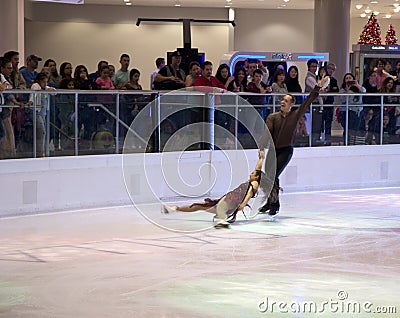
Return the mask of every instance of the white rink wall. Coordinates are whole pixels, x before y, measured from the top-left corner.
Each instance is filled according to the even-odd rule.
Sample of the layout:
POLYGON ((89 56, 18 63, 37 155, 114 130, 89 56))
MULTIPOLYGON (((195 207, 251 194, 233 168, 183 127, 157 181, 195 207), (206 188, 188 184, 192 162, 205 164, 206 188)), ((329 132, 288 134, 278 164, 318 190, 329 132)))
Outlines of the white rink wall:
MULTIPOLYGON (((5 216, 105 206, 130 204, 131 201, 126 190, 122 165, 122 155, 104 155, 98 156, 64 157, 32 159, 6 160, 0 161, 0 216, 5 216)), ((396 145, 376 146, 327 147, 311 148, 295 148, 294 156, 281 177, 281 185, 286 192, 400 186, 400 146, 396 145)), ((209 151, 187 152, 182 156, 177 153, 168 153, 168 163, 163 163, 164 171, 173 171, 174 155, 179 163, 179 171, 189 184, 197 184, 203 177, 204 187, 194 188, 188 191, 190 196, 204 195, 204 189, 209 188, 208 196, 217 197, 226 191, 227 187, 235 186, 244 181, 257 161, 257 150, 245 150, 249 163, 244 160, 240 151, 230 151, 231 165, 227 163, 226 155, 219 151, 209 151), (188 176, 193 176, 191 180, 187 180, 188 176), (199 166, 202 170, 199 176, 199 166)), ((129 160, 129 169, 126 175, 126 181, 133 194, 136 203, 154 203, 154 198, 167 199, 171 201, 179 195, 168 188, 164 179, 165 175, 161 168, 161 154, 136 154, 130 156, 135 160, 129 160), (149 189, 147 180, 151 180, 152 189, 149 189)))

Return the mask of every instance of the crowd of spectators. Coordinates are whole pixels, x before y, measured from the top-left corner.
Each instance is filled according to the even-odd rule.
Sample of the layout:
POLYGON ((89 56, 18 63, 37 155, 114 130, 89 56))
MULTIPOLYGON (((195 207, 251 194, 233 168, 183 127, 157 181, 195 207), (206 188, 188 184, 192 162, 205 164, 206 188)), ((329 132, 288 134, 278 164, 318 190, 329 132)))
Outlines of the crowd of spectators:
MULTIPOLYGON (((343 129, 344 143, 378 144, 382 133, 385 139, 400 135, 400 110, 398 97, 394 94, 400 91, 400 62, 396 63, 395 70, 391 70, 391 63, 378 58, 375 67, 371 69, 364 83, 359 83, 353 73, 346 73, 341 84, 334 77, 336 66, 330 62, 322 65, 312 58, 307 64, 308 68, 303 89, 299 79, 299 71, 295 64, 286 69, 286 64, 277 64, 272 70, 260 60, 246 60, 236 68, 232 75, 228 64, 221 64, 213 77, 213 64, 207 60, 202 66, 195 60, 189 64, 188 75, 180 66, 182 59, 180 51, 176 51, 171 54, 171 63, 167 64, 162 56, 155 61, 156 69, 151 75, 150 88, 156 90, 173 90, 194 86, 209 86, 233 92, 249 92, 248 100, 266 119, 270 110, 266 105, 273 101, 277 106, 284 94, 308 92, 314 87, 318 78, 327 75, 331 78, 325 93, 343 93, 355 95, 340 97, 340 108, 334 102, 334 96, 324 96, 313 102, 319 106, 312 109, 312 145, 316 145, 324 135, 324 144, 331 145, 332 123, 335 118, 343 129), (383 99, 384 106, 382 113, 380 96, 368 96, 368 93, 393 93, 393 96, 385 95, 383 99), (270 93, 282 94, 269 97, 270 93)), ((47 94, 41 94, 35 99, 33 95, 6 93, 12 89, 53 90, 57 89, 92 90, 143 90, 140 81, 140 71, 135 68, 129 69, 130 57, 126 53, 120 56, 120 68, 116 69, 106 61, 99 61, 97 71, 90 73, 85 65, 79 65, 74 68, 71 62, 63 62, 58 69, 55 59, 45 60, 42 67, 38 73, 41 58, 33 54, 27 56, 25 65, 19 66, 19 53, 15 51, 7 51, 0 59, 0 92, 6 90, 0 116, 0 158, 15 158, 19 143, 23 137, 25 122, 34 121, 36 126, 36 156, 45 156, 44 145, 46 129, 46 112, 47 94)), ((51 136, 56 147, 60 149, 63 145, 58 141, 65 135, 74 134, 74 126, 70 121, 74 120, 74 101, 72 96, 61 96, 55 101, 56 106, 52 111, 55 117, 51 121, 58 131, 51 136)), ((83 125, 87 131, 81 136, 90 139, 100 126, 106 127, 112 135, 116 120, 102 118, 88 110, 82 110, 78 130, 83 125), (92 117, 97 117, 95 125, 92 117)), ((129 125, 139 110, 137 103, 126 97, 124 107, 129 111, 121 110, 121 117, 129 125)), ((306 118, 302 118, 298 131, 303 137, 308 136, 306 125, 306 118)), ((103 94, 100 101, 107 106, 113 100, 103 94)), ((301 102, 302 96, 296 96, 296 104, 301 102)), ((90 95, 80 98, 80 102, 84 102, 90 95)), ((228 123, 228 118, 223 118, 221 122, 228 123)))

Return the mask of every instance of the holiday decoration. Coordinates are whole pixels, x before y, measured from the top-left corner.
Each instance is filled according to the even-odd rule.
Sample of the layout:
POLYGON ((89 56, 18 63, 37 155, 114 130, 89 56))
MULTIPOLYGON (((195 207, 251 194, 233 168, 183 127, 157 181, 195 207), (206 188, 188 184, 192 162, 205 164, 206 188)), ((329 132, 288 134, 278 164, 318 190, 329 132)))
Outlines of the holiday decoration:
POLYGON ((381 39, 380 35, 381 35, 379 22, 378 24, 376 17, 373 12, 372 13, 360 36, 358 43, 361 44, 374 44, 376 45, 381 44, 381 39))
POLYGON ((389 29, 386 34, 385 43, 385 44, 390 45, 392 45, 397 44, 397 40, 396 33, 394 29, 392 24, 390 24, 389 29))

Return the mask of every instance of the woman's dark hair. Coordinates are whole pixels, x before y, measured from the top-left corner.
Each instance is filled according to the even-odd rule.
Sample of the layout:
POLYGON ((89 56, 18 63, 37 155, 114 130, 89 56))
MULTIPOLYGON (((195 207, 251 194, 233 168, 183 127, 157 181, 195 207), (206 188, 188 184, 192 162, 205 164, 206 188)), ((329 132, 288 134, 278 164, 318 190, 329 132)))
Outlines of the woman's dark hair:
POLYGON ((345 80, 348 75, 349 75, 351 76, 353 80, 355 80, 355 76, 351 73, 346 73, 343 77, 343 81, 341 87, 341 88, 345 89, 346 88, 346 84, 347 85, 345 80))
POLYGON ((395 92, 394 78, 393 80, 393 78, 388 76, 389 77, 386 77, 383 81, 381 85, 381 88, 380 92, 384 93, 395 92), (393 83, 393 85, 390 91, 388 90, 387 90, 386 86, 391 80, 393 83))
POLYGON ((68 64, 72 66, 73 65, 69 62, 63 62, 60 66, 60 76, 63 78, 67 77, 65 75, 65 68, 66 68, 68 64))
POLYGON ((220 65, 219 66, 217 70, 216 75, 215 77, 225 85, 225 84, 231 75, 229 68, 230 67, 226 64, 224 63, 220 65), (222 71, 223 69, 227 69, 228 71, 228 76, 225 78, 222 77, 222 71))
POLYGON ((297 66, 293 65, 291 66, 290 66, 287 72, 286 78, 286 82, 289 79, 293 79, 290 77, 290 73, 292 69, 295 69, 296 73, 297 73, 295 78, 293 78, 297 81, 298 81, 299 71, 297 66))
POLYGON ((88 76, 89 76, 88 70, 86 66, 84 65, 79 65, 75 67, 74 75, 74 79, 79 82, 80 76, 81 69, 84 69, 88 76))
POLYGON ((200 64, 196 61, 192 61, 191 63, 190 61, 189 68, 189 72, 195 64, 196 65, 199 67, 200 67, 200 64))
POLYGON ((320 73, 323 69, 325 71, 325 75, 326 75, 328 74, 327 69, 324 65, 323 67, 320 67, 318 71, 317 80, 321 80, 322 78, 320 74, 320 73))
POLYGON ((134 68, 134 69, 131 70, 129 75, 130 77, 130 78, 134 76, 136 74, 138 74, 140 77, 140 71, 139 70, 134 68))
MULTIPOLYGON (((48 67, 51 62, 52 62, 56 65, 56 64, 55 60, 51 59, 47 59, 44 64, 44 67, 48 67)), ((54 72, 52 72, 50 73, 54 76, 52 77, 58 77, 59 75, 56 67, 55 66, 54 72)))
POLYGON ((274 81, 276 84, 278 76, 281 75, 286 75, 284 70, 280 69, 277 69, 274 75, 273 83, 274 81))
POLYGON ((243 86, 244 89, 246 89, 247 85, 247 72, 245 68, 243 67, 237 67, 234 72, 234 81, 230 82, 230 83, 228 86, 228 90, 232 91, 233 89, 233 83, 236 83, 237 86, 243 86), (239 81, 239 73, 242 72, 243 72, 244 76, 243 80, 240 82, 239 81))

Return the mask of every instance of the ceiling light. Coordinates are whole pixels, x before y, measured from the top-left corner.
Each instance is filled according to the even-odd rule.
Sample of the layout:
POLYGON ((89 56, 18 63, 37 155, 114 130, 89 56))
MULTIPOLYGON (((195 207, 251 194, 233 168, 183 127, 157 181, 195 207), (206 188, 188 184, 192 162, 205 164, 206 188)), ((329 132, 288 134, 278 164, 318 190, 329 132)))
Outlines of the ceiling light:
POLYGON ((281 7, 286 7, 286 4, 282 4, 281 7))
POLYGON ((393 6, 397 8, 399 5, 398 3, 394 3, 393 6))
POLYGON ((364 5, 359 4, 355 6, 356 8, 356 9, 360 10, 363 6, 364 5))
POLYGON ((390 14, 386 14, 385 17, 386 18, 388 19, 392 17, 392 15, 390 14))
POLYGON ((380 13, 381 12, 375 11, 374 10, 374 15, 378 16, 380 13))
POLYGON ((128 6, 131 6, 133 4, 129 2, 124 3, 128 6))
POLYGON ((377 4, 379 2, 377 1, 370 1, 371 4, 377 4))
POLYGON ((372 12, 371 8, 370 10, 369 7, 366 7, 368 8, 363 11, 367 14, 368 14, 372 12))
POLYGON ((400 7, 398 7, 393 10, 393 11, 397 13, 400 12, 400 7))
POLYGON ((282 0, 285 2, 289 2, 291 0, 282 0))
POLYGON ((360 13, 360 17, 365 18, 366 17, 366 13, 362 13, 361 15, 360 13))

